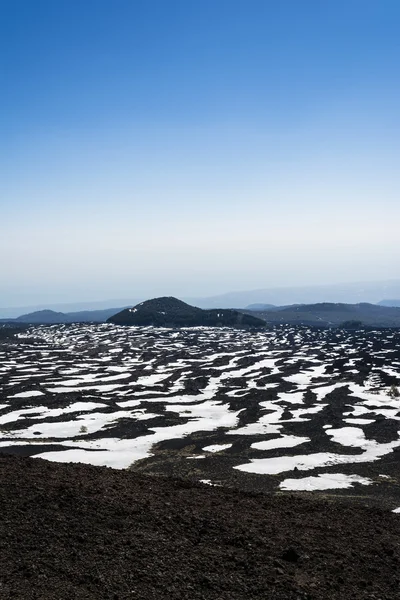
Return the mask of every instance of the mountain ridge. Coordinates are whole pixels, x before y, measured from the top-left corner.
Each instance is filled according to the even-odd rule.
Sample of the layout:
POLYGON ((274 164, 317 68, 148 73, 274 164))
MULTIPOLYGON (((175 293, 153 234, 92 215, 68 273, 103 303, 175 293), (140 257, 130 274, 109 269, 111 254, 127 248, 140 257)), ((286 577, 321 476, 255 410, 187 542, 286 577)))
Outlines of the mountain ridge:
MULTIPOLYGON (((387 299, 400 298, 400 279, 388 279, 390 280, 328 284, 285 286, 277 286, 239 291, 232 291, 216 295, 197 297, 184 294, 178 294, 183 301, 200 308, 229 308, 242 309, 251 304, 270 304, 278 306, 298 304, 310 304, 329 301, 347 303, 367 302, 372 303, 387 303, 387 299)), ((135 298, 117 298, 91 302, 55 303, 50 302, 28 306, 12 307, 0 307, 0 318, 15 318, 23 314, 28 314, 44 309, 51 309, 57 312, 72 313, 87 311, 109 309, 116 307, 122 307, 133 306, 146 299, 146 295, 135 294, 135 298)))
MULTIPOLYGON (((173 297, 161 297, 161 298, 144 301, 132 307, 124 307, 92 311, 80 311, 72 313, 65 313, 48 310, 37 311, 33 313, 22 315, 14 319, 0 319, 0 323, 17 325, 91 323, 104 323, 121 312, 132 311, 136 306, 136 312, 140 306, 147 307, 151 302, 150 312, 166 312, 165 303, 174 300, 174 307, 172 312, 180 314, 179 318, 172 319, 172 323, 183 322, 185 315, 189 318, 189 322, 196 322, 196 317, 210 325, 216 322, 221 323, 233 323, 239 319, 238 315, 242 314, 260 319, 268 324, 309 325, 328 327, 338 327, 350 321, 356 321, 360 327, 400 327, 400 307, 389 306, 364 302, 353 304, 328 302, 309 304, 296 304, 271 307, 265 310, 253 309, 249 307, 245 309, 226 309, 222 308, 205 310, 188 304, 173 297), (227 313, 225 317, 217 317, 223 313, 227 313), (164 302, 163 306, 158 304, 160 300, 164 302), (206 312, 208 317, 204 319, 206 312)), ((162 325, 167 321, 162 314, 155 319, 148 317, 142 319, 142 325, 152 322, 162 325)), ((137 320, 128 318, 132 324, 139 324, 137 320)))
POLYGON ((252 304, 271 304, 277 306, 299 304, 312 304, 329 301, 331 302, 354 303, 362 302, 377 303, 384 298, 400 298, 400 279, 390 280, 316 285, 280 286, 241 291, 235 291, 199 299, 191 298, 185 300, 197 306, 208 308, 217 307, 221 308, 230 307, 240 308, 252 304))
POLYGON ((109 317, 127 307, 119 307, 117 308, 88 311, 82 311, 67 313, 59 312, 49 309, 45 309, 31 313, 21 315, 12 319, 0 319, 0 322, 7 323, 47 324, 63 324, 83 322, 93 322, 101 323, 106 321, 109 317))

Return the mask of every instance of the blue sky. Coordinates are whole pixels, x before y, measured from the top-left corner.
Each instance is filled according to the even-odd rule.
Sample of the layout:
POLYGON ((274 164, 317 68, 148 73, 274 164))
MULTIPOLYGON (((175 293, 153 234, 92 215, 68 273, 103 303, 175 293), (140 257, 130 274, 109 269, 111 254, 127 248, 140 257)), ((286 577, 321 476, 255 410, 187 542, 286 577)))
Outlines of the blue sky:
POLYGON ((0 305, 165 295, 209 295, 230 290, 399 277, 400 151, 400 3, 396 0, 180 0, 0 0, 0 65, 2 94, 0 100, 0 206, 2 223, 0 305))

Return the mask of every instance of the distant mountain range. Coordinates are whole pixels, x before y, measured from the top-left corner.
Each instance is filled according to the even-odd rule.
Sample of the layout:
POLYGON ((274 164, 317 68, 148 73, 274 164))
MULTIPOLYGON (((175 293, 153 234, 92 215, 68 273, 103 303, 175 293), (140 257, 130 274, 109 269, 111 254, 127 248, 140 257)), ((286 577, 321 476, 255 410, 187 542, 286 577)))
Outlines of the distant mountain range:
POLYGON ((296 304, 311 304, 327 302, 354 304, 364 302, 375 304, 381 301, 388 302, 385 298, 400 298, 400 279, 376 282, 365 282, 325 285, 268 288, 248 291, 232 292, 206 298, 184 298, 185 301, 202 308, 224 307, 243 308, 253 304, 266 304, 278 306, 286 306, 296 304))
MULTIPOLYGON (((364 302, 376 304, 380 303, 385 306, 400 306, 400 278, 386 281, 363 282, 327 285, 301 286, 264 288, 255 290, 234 292, 208 297, 181 297, 182 300, 194 306, 207 309, 216 308, 229 308, 242 309, 254 304, 281 306, 287 306, 297 304, 312 304, 326 302, 350 303, 354 304, 364 302)), ((80 303, 58 304, 51 304, 35 306, 0 308, 0 318, 14 318, 44 309, 48 309, 66 314, 105 310, 120 307, 134 306, 147 298, 136 294, 134 298, 130 298, 80 303)))
POLYGON ((247 314, 252 314, 264 320, 269 324, 284 324, 317 326, 330 327, 341 327, 356 328, 357 326, 378 327, 400 327, 400 308, 384 306, 366 303, 351 304, 337 303, 316 303, 318 304, 298 305, 294 305, 286 307, 277 307, 267 310, 246 310, 247 314))
POLYGON ((0 322, 25 323, 34 324, 54 324, 86 322, 106 322, 108 318, 127 307, 120 307, 118 308, 113 308, 100 310, 86 311, 81 311, 68 313, 58 312, 46 309, 22 315, 14 319, 0 319, 0 322))
POLYGON ((173 297, 161 297, 143 302, 132 308, 128 308, 109 318, 107 322, 119 325, 129 325, 173 327, 210 326, 249 327, 264 327, 266 322, 253 315, 244 313, 229 309, 224 309, 204 310, 190 305, 173 297))
POLYGON ((79 313, 89 313, 105 310, 114 310, 114 307, 119 307, 115 310, 121 310, 122 307, 134 306, 145 298, 134 298, 132 299, 122 299, 101 301, 70 303, 40 305, 30 306, 14 307, 0 308, 0 319, 14 319, 24 315, 28 315, 45 310, 50 310, 53 312, 67 314, 78 314, 79 319, 79 313))
POLYGON ((383 300, 377 303, 379 305, 383 306, 396 307, 400 307, 400 299, 393 299, 389 300, 383 300))
POLYGON ((25 324, 48 324, 90 322, 95 323, 108 322, 126 325, 189 326, 193 325, 224 326, 259 326, 258 320, 262 320, 263 324, 298 324, 327 327, 355 327, 359 326, 376 327, 400 327, 400 306, 394 307, 381 304, 359 303, 355 304, 335 303, 321 303, 284 306, 267 306, 260 304, 251 305, 245 309, 237 310, 223 308, 206 310, 191 306, 175 298, 165 297, 142 302, 133 307, 126 307, 93 311, 81 311, 73 313, 65 313, 45 310, 23 315, 15 319, 0 320, 0 323, 18 326, 25 324))

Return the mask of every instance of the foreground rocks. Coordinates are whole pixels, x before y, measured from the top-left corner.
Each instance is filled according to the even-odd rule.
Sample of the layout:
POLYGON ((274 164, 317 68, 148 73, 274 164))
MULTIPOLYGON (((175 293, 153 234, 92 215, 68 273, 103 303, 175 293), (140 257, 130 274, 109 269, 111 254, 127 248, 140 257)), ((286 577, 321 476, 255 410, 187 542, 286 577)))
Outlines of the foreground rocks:
POLYGON ((0 455, 0 598, 68 600, 79 599, 210 599, 217 600, 270 599, 282 600, 357 599, 394 600, 400 596, 400 515, 333 500, 322 500, 309 496, 253 494, 170 479, 144 476, 128 471, 117 471, 101 467, 51 463, 43 460, 0 455))

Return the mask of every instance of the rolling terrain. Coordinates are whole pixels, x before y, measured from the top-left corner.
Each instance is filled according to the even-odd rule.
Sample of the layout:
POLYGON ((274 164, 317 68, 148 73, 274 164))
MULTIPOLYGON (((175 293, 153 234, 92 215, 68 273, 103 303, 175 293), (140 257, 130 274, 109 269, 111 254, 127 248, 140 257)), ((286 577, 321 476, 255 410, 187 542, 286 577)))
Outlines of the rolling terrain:
POLYGON ((59 464, 37 459, 0 455, 0 545, 1 549, 0 596, 3 600, 161 600, 345 600, 397 600, 399 589, 399 554, 400 519, 398 515, 374 508, 370 509, 352 504, 307 496, 253 494, 174 479, 147 476, 132 472, 82 465, 59 464))
POLYGON ((360 496, 372 502, 377 499, 392 509, 400 507, 400 490, 398 454, 400 450, 400 400, 396 393, 400 378, 400 333, 394 330, 356 331, 279 326, 266 330, 252 331, 224 328, 191 328, 174 329, 77 324, 33 327, 1 345, 0 450, 66 462, 70 461, 132 469, 147 473, 177 476, 255 491, 314 490, 360 496))

